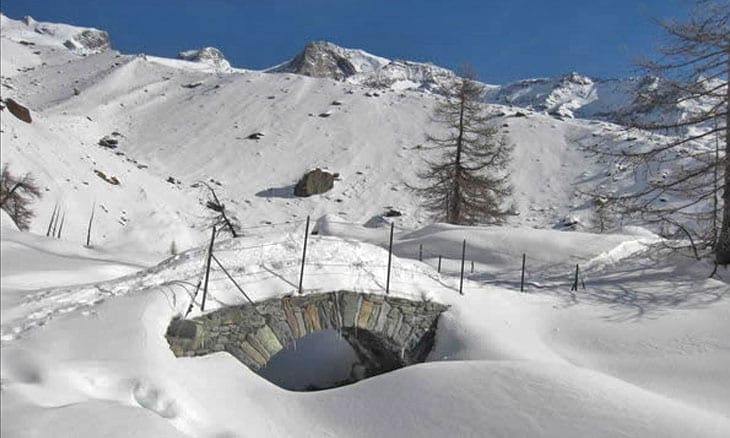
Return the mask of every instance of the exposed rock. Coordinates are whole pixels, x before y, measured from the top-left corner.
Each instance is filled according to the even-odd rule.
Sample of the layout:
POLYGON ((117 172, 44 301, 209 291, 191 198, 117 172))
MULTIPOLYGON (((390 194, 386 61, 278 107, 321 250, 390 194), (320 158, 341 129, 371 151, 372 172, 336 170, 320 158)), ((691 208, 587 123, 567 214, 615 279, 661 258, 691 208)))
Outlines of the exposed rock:
POLYGON ((178 53, 178 58, 181 59, 193 62, 197 62, 207 64, 219 70, 230 70, 231 66, 221 51, 214 47, 206 47, 196 50, 189 50, 178 53))
POLYGON ((247 136, 247 139, 254 140, 258 140, 260 139, 265 135, 261 132, 255 132, 257 133, 253 133, 247 136))
POLYGON ((86 29, 76 35, 71 39, 65 41, 63 45, 72 50, 85 49, 94 52, 98 52, 110 49, 111 47, 109 35, 107 32, 95 29, 86 29))
POLYGON ((385 213, 385 217, 398 217, 402 216, 402 213, 399 211, 392 208, 391 208, 385 213))
POLYGON ((187 88, 192 89, 196 88, 202 85, 204 83, 201 81, 195 81, 197 82, 193 82, 180 85, 184 88, 187 88))
POLYGON ((111 48, 109 35, 107 32, 93 28, 83 28, 65 24, 42 22, 38 22, 29 16, 25 16, 22 21, 33 31, 40 34, 52 36, 60 42, 63 41, 63 45, 67 48, 81 54, 95 53, 107 50, 111 48))
POLYGON ((311 196, 311 195, 324 193, 332 189, 334 181, 334 175, 318 168, 306 173, 295 186, 294 193, 296 196, 305 197, 311 196))
POLYGON ((108 183, 112 185, 120 185, 120 181, 114 176, 107 176, 104 172, 95 169, 94 172, 95 174, 108 183))
POLYGON ((118 147, 118 140, 112 136, 108 135, 103 137, 103 138, 99 140, 98 145, 104 147, 111 149, 114 149, 118 147))
POLYGON ((580 219, 575 216, 570 216, 562 218, 555 226, 554 229, 571 230, 575 230, 580 223, 580 219))
POLYGON ((32 118, 29 109, 22 105, 17 102, 11 98, 7 98, 5 102, 7 108, 14 116, 23 121, 27 123, 32 123, 32 118))
POLYGON ((357 69, 348 58, 347 54, 342 48, 331 43, 320 41, 308 43, 302 52, 293 59, 283 65, 272 70, 278 72, 287 72, 300 74, 313 77, 326 77, 341 80, 353 75, 357 73, 357 69))

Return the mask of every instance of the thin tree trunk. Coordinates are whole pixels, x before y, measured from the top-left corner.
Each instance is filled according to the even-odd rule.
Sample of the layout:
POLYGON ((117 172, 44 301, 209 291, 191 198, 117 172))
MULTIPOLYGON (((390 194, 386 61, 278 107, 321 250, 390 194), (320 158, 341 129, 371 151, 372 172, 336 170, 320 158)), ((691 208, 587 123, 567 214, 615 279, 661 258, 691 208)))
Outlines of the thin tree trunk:
POLYGON ((57 234, 55 237, 61 240, 62 232, 65 220, 65 210, 64 212, 61 219, 61 220, 57 234))
POLYGON ((464 114, 465 98, 463 86, 460 95, 459 132, 456 142, 456 148, 454 184, 453 197, 451 204, 450 216, 448 222, 453 224, 457 224, 461 222, 461 195, 460 191, 461 177, 461 158, 464 129, 464 114))
POLYGON ((56 216, 58 207, 58 203, 56 203, 54 207, 50 221, 48 225, 46 236, 46 237, 50 237, 52 228, 52 226, 55 221, 56 216))
POLYGON ((87 231, 86 242, 86 246, 88 247, 90 246, 90 242, 91 230, 94 217, 95 209, 95 201, 92 207, 92 210, 88 225, 87 231))
MULTIPOLYGON (((730 151, 728 147, 730 143, 730 81, 726 86, 726 119, 725 142, 725 169, 723 192, 723 217, 719 236, 716 248, 716 262, 722 265, 726 265, 730 264, 730 173, 730 158, 728 155, 730 151)), ((728 64, 727 71, 730 71, 730 45, 727 49, 728 64)))
POLYGON ((10 199, 14 192, 18 190, 22 185, 22 181, 20 181, 15 184, 0 201, 0 206, 4 206, 5 202, 9 199, 10 199))

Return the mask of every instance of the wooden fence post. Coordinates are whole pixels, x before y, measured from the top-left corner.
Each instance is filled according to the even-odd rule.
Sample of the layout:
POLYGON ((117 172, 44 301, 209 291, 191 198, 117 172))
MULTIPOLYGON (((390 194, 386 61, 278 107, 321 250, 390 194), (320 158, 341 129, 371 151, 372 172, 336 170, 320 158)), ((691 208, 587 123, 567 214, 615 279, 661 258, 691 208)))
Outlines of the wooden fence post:
POLYGON ((523 252, 522 261, 521 276, 520 291, 524 293, 524 282, 525 272, 526 254, 524 253, 523 252))
POLYGON ((464 238, 462 248, 461 270, 460 279, 459 292, 462 296, 463 294, 463 287, 464 271, 465 257, 466 241, 464 238))
POLYGON ((216 228, 213 224, 212 231, 211 240, 209 246, 206 265, 206 271, 204 281, 203 295, 201 305, 201 311, 204 311, 207 295, 208 286, 211 263, 214 241, 215 240, 216 228))
POLYGON ((439 255, 438 260, 438 265, 437 272, 440 273, 441 271, 442 257, 443 256, 439 255))
POLYGON ((390 231, 389 246, 388 262, 387 269, 386 288, 385 290, 386 294, 389 294, 390 276, 392 260, 393 233, 394 231, 394 223, 391 223, 390 231))
POLYGON ((422 254, 423 256, 423 245, 421 244, 419 244, 419 261, 422 261, 423 259, 422 254))
POLYGON ((573 291, 577 291, 578 289, 579 270, 579 266, 580 265, 576 264, 575 271, 574 281, 572 286, 570 290, 573 291))
POLYGON ((304 242, 303 247, 303 252, 301 266, 300 276, 298 288, 298 293, 302 295, 302 288, 304 272, 305 263, 308 239, 310 220, 310 216, 307 217, 305 228, 304 242))

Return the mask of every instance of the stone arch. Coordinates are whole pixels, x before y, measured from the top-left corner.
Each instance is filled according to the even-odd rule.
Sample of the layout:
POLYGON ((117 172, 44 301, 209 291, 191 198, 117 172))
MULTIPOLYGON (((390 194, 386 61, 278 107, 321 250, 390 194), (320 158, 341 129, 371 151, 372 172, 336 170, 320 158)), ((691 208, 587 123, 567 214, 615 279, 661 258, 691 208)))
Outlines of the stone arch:
POLYGON ((227 307, 190 320, 174 319, 168 328, 166 337, 174 354, 178 356, 199 356, 225 350, 253 370, 258 372, 278 352, 292 345, 296 340, 315 332, 330 329, 338 330, 353 348, 359 360, 359 369, 354 370, 350 380, 354 381, 416 363, 423 362, 432 348, 439 315, 449 307, 438 303, 411 300, 383 295, 339 291, 335 292, 272 299, 253 304, 227 307))

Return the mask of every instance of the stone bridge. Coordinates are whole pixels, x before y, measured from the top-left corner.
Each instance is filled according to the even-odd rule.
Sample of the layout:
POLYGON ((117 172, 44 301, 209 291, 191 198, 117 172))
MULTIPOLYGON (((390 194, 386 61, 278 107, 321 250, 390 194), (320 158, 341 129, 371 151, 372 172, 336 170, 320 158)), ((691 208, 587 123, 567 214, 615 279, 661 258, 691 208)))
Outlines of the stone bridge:
POLYGON ((199 356, 225 350, 253 370, 258 372, 278 352, 292 345, 296 340, 314 332, 330 329, 338 330, 352 347, 360 362, 354 365, 349 379, 341 384, 345 384, 425 360, 433 345, 439 316, 449 307, 438 303, 412 300, 382 295, 340 291, 336 292, 271 299, 257 303, 223 308, 191 320, 174 319, 169 326, 166 337, 175 356, 199 356))

